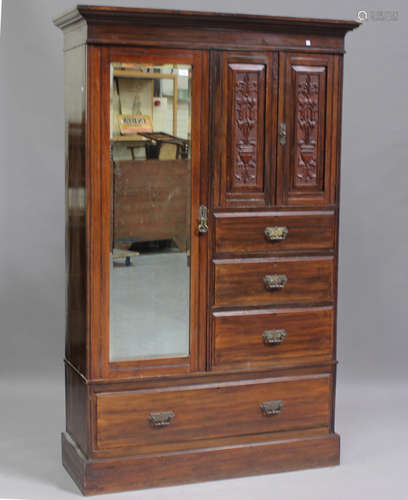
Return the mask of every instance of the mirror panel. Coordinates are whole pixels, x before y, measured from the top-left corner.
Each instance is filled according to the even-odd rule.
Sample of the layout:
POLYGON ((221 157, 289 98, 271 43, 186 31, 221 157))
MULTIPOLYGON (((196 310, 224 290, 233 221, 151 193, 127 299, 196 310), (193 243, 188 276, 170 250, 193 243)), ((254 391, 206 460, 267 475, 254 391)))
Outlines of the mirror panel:
POLYGON ((171 64, 111 63, 111 90, 110 120, 111 128, 111 237, 110 260, 110 361, 120 361, 189 356, 190 234, 191 190, 191 88, 192 66, 171 64))

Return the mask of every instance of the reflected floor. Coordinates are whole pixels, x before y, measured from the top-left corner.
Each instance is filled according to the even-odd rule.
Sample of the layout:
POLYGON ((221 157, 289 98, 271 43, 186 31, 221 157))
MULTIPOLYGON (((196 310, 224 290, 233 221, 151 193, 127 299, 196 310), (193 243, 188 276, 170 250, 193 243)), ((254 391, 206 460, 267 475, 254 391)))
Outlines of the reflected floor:
POLYGON ((110 357, 112 361, 116 361, 156 357, 181 356, 188 355, 189 348, 188 329, 189 308, 188 304, 189 286, 189 270, 186 253, 163 253, 159 254, 139 255, 133 257, 131 266, 111 262, 110 357))

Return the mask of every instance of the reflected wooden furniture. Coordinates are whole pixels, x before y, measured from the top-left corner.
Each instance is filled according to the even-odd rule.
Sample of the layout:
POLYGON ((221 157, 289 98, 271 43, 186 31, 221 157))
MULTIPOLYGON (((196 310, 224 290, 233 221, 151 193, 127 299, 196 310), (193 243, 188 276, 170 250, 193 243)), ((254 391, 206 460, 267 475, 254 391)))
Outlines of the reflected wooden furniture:
POLYGON ((113 249, 129 249, 133 243, 173 240, 181 251, 186 251, 188 212, 188 199, 190 172, 190 160, 138 160, 136 161, 121 161, 113 163, 113 249))
MULTIPOLYGON (((358 22, 81 6, 55 21, 65 34, 67 123, 80 127, 86 154, 68 157, 68 184, 87 196, 68 198, 68 290, 69 302, 66 345, 66 431, 62 437, 63 464, 85 495, 332 465, 339 463, 339 438, 334 429, 340 140, 344 34, 358 26, 358 22), (110 63, 186 64, 192 66, 191 209, 190 354, 184 357, 111 362, 109 356, 109 274, 111 239, 109 228, 111 194, 109 117, 110 63)), ((116 239, 167 237, 165 220, 142 227, 133 216, 122 226, 118 220, 116 239)), ((125 162, 116 167, 144 175, 128 174, 137 189, 143 186, 143 177, 162 165, 125 162)), ((125 214, 130 192, 115 193, 119 213, 125 214)), ((164 176, 157 179, 159 191, 173 182, 164 176)), ((146 207, 145 216, 153 216, 146 207)))

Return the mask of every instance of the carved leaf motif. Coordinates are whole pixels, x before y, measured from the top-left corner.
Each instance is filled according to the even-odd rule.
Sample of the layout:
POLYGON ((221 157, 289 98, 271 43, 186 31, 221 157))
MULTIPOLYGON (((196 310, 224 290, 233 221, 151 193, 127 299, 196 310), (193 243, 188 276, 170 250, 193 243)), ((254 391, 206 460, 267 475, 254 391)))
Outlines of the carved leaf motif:
POLYGON ((309 73, 305 73, 298 76, 296 94, 297 111, 296 122, 296 136, 297 152, 296 177, 295 181, 297 185, 315 185, 317 182, 317 142, 319 98, 319 76, 309 73))
POLYGON ((258 96, 258 79, 257 74, 250 72, 236 73, 234 109, 235 121, 235 150, 234 183, 247 185, 256 184, 256 163, 257 141, 257 118, 258 96))

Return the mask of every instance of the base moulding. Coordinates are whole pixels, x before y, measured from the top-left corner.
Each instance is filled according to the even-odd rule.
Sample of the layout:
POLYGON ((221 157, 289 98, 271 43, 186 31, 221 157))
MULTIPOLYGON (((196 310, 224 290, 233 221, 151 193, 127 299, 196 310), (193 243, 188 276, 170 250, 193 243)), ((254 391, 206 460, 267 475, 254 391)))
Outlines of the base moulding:
POLYGON ((282 441, 274 441, 216 448, 206 448, 177 452, 102 459, 87 459, 68 434, 62 433, 62 460, 64 466, 84 495, 88 495, 192 483, 246 476, 258 475, 295 470, 330 466, 339 464, 340 448, 340 437, 336 434, 332 434, 313 437, 291 439, 282 441))

